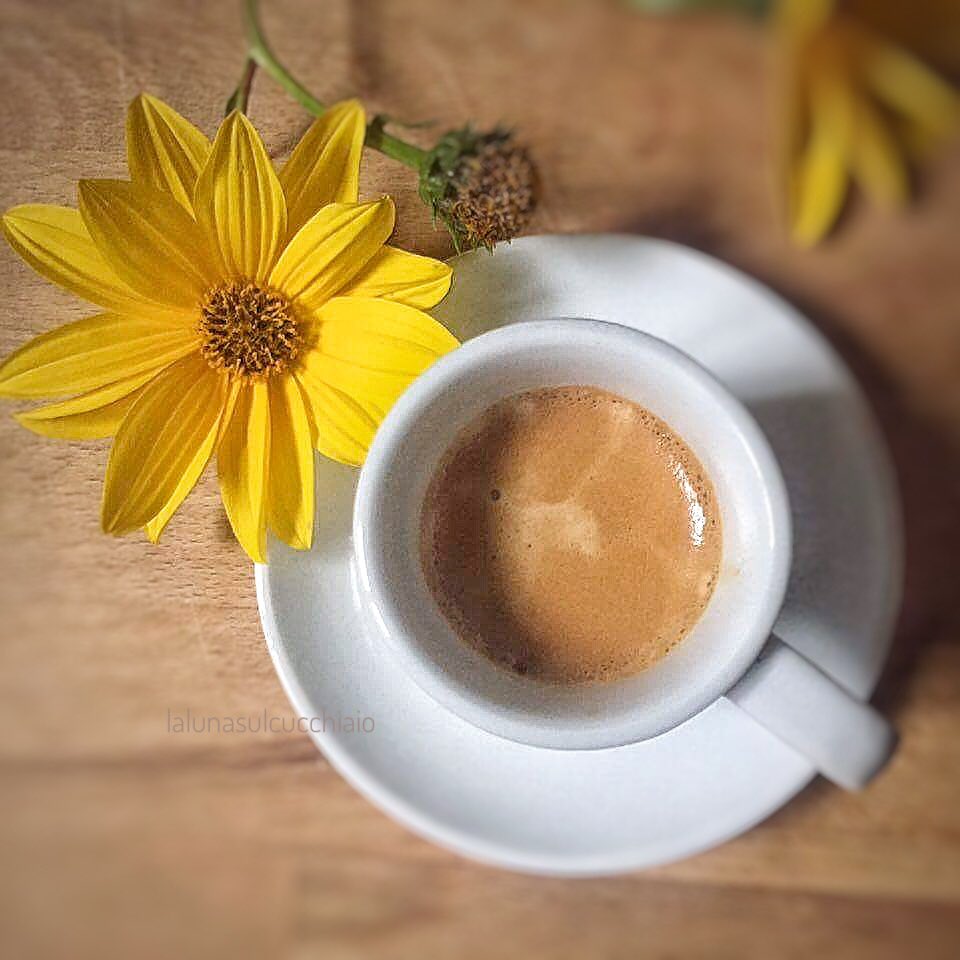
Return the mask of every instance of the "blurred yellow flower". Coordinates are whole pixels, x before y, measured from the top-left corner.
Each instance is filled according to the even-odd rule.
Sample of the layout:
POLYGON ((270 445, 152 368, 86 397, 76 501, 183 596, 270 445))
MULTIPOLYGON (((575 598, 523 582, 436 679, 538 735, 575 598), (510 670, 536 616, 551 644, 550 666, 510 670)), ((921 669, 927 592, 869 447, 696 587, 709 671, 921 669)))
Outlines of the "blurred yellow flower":
POLYGON ((908 200, 910 187, 907 155, 955 133, 960 121, 960 97, 936 71, 919 58, 929 49, 931 57, 960 42, 960 34, 945 35, 945 24, 959 26, 956 0, 915 0, 911 3, 865 2, 841 3, 836 0, 779 0, 775 17, 778 59, 785 102, 785 128, 783 132, 783 164, 792 237, 804 247, 817 243, 833 226, 843 206, 851 177, 875 203, 893 209, 908 200))
POLYGON ((86 180, 79 183, 79 210, 47 205, 21 205, 3 215, 3 229, 12 247, 43 276, 99 306, 105 311, 35 338, 0 366, 0 395, 22 398, 73 397, 18 415, 20 423, 37 433, 71 440, 115 436, 107 468, 102 509, 103 530, 120 535, 144 526, 154 542, 215 454, 223 503, 237 538, 253 560, 264 562, 267 526, 295 549, 311 545, 314 504, 314 446, 329 458, 359 465, 384 413, 413 378, 458 343, 448 331, 422 311, 438 303, 450 288, 450 267, 385 245, 394 227, 394 206, 390 198, 358 203, 358 175, 366 121, 361 105, 351 101, 334 106, 312 125, 278 174, 258 134, 242 112, 225 118, 213 143, 165 103, 143 94, 131 103, 126 121, 130 181, 86 180))

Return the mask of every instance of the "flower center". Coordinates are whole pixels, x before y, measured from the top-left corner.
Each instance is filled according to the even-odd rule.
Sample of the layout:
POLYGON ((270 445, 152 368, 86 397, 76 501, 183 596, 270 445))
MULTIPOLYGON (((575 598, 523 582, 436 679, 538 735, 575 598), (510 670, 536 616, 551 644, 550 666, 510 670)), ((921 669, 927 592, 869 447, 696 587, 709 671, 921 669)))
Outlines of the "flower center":
POLYGON ((281 372, 296 358, 301 339, 300 329, 292 316, 289 302, 276 292, 253 283, 237 282, 215 288, 208 293, 202 305, 198 330, 203 340, 201 352, 210 365, 233 374, 249 378, 265 378, 281 372))

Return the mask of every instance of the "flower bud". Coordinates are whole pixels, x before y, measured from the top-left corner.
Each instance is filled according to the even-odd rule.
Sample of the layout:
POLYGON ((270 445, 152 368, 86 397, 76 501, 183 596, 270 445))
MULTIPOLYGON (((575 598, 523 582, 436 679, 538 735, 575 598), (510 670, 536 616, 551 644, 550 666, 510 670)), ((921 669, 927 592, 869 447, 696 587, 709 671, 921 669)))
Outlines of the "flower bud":
POLYGON ((420 196, 431 207, 434 217, 445 223, 458 252, 482 246, 491 250, 497 242, 510 240, 518 236, 527 224, 536 206, 537 194, 536 169, 526 149, 514 141, 511 132, 498 128, 486 133, 477 133, 468 126, 446 133, 428 154, 420 170, 420 196))

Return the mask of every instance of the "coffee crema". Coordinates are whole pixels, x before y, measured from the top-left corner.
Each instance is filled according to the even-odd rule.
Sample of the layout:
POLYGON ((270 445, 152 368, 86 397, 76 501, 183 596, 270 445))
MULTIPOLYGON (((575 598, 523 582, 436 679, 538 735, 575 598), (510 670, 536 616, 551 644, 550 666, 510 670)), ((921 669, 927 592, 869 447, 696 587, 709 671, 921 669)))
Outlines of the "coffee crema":
POLYGON ((721 525, 713 486, 696 456, 668 425, 638 404, 592 386, 569 386, 528 391, 498 401, 462 431, 441 460, 427 490, 420 521, 420 558, 430 592, 456 634, 495 662, 517 673, 550 682, 585 683, 609 681, 632 675, 662 658, 686 636, 705 610, 717 580, 721 558, 721 525))

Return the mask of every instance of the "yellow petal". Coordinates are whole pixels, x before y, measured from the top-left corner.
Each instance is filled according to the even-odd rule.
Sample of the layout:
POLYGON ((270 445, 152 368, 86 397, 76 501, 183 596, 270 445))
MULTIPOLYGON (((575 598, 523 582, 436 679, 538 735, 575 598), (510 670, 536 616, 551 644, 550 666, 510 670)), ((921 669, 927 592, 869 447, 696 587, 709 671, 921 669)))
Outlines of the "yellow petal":
POLYGON ((174 326, 162 320, 121 317, 111 314, 102 314, 73 322, 33 339, 10 356, 0 368, 0 395, 27 398, 62 396, 92 390, 141 373, 156 373, 165 366, 198 349, 196 333, 188 328, 174 326))
POLYGON ((871 89, 888 106, 909 118, 933 137, 943 138, 953 135, 960 126, 960 97, 949 83, 906 50, 876 38, 864 31, 862 54, 865 74, 871 89))
POLYGON ((338 297, 328 302, 317 314, 320 327, 320 352, 370 367, 416 376, 438 357, 450 351, 460 344, 444 326, 422 311, 405 305, 377 299, 338 297))
POLYGON ((356 401, 363 400, 364 407, 368 405, 385 413, 415 378, 408 374, 367 367, 360 364, 315 352, 303 361, 302 367, 298 374, 303 382, 324 383, 337 389, 356 401))
POLYGON ((195 308, 216 277, 211 266, 200 229, 187 211, 169 194, 150 186, 115 180, 84 180, 79 183, 80 212, 95 244, 115 272, 130 286, 150 299, 184 309, 195 308))
POLYGON ((847 187, 847 162, 850 155, 853 118, 849 92, 842 80, 823 70, 811 87, 811 127, 809 140, 797 163, 793 187, 793 237, 801 246, 811 246, 818 242, 833 225, 843 204, 847 187))
POLYGON ((317 344, 304 355, 302 365, 304 376, 336 388, 364 406, 373 405, 385 413, 413 379, 426 369, 439 357, 458 346, 458 341, 442 325, 420 310, 385 300, 354 298, 337 298, 328 302, 317 314, 317 344))
POLYGON ((52 205, 29 204, 15 207, 3 214, 3 231, 10 245, 31 267, 48 280, 99 306, 120 312, 141 314, 157 310, 155 305, 148 302, 121 280, 108 264, 92 240, 78 210, 52 205))
POLYGON ((301 371, 299 381, 308 403, 313 429, 313 440, 317 450, 325 456, 338 462, 354 466, 362 464, 384 413, 374 406, 366 409, 341 391, 301 371))
POLYGON ((270 277, 270 284, 292 299, 297 300, 310 310, 316 309, 353 279, 377 253, 393 230, 395 214, 393 202, 388 196, 379 200, 360 204, 330 204, 313 216, 291 241, 282 254, 270 277))
POLYGON ((218 251, 224 277, 264 281, 276 261, 286 235, 286 206, 279 180, 259 135, 248 119, 242 113, 233 112, 221 124, 209 158, 197 181, 194 203, 198 221, 205 231, 210 245, 218 251))
POLYGON ((791 38, 805 38, 820 28, 833 16, 837 0, 779 0, 774 11, 778 28, 791 38))
POLYGON ((862 101, 857 106, 856 122, 851 161, 851 168, 862 188, 877 204, 888 209, 902 206, 909 197, 909 176, 907 168, 898 146, 882 117, 868 102, 862 101))
POLYGON ((312 124, 295 148, 279 175, 286 201, 288 215, 287 236, 291 237, 322 207, 329 203, 354 203, 358 201, 360 163, 365 132, 365 117, 362 105, 355 99, 333 105, 312 124))
POLYGON ((221 494, 226 512, 238 541, 253 561, 260 563, 266 562, 266 510, 268 469, 270 445, 270 420, 268 387, 265 382, 255 382, 242 388, 237 398, 232 417, 225 429, 218 450, 218 472, 221 494))
POLYGON ((435 259, 410 253, 385 244, 346 287, 338 292, 339 296, 377 297, 424 309, 432 308, 445 297, 451 285, 452 269, 448 264, 435 259))
POLYGON ((226 376, 213 372, 199 354, 174 363, 149 384, 124 418, 111 449, 105 480, 101 520, 104 531, 119 535, 143 526, 160 512, 185 482, 192 487, 213 451, 226 396, 226 376))
POLYGON ((125 378, 68 400, 44 406, 14 415, 21 425, 37 434, 58 439, 75 440, 102 439, 115 434, 127 412, 142 391, 141 388, 155 376, 154 371, 125 378))
POLYGON ((309 549, 312 539, 314 504, 314 464, 311 440, 311 428, 302 394, 296 380, 291 375, 270 380, 269 387, 271 425, 268 506, 268 522, 270 527, 282 540, 295 549, 309 549))
POLYGON ((210 152, 210 142, 200 131, 169 106, 156 98, 142 93, 133 100, 128 109, 126 125, 127 159, 131 179, 167 191, 191 213, 194 189, 198 175, 210 152))
MULTIPOLYGON (((210 457, 210 453, 205 446, 198 449, 195 457, 185 472, 174 492, 158 514, 145 525, 146 536, 151 543, 157 544, 165 528, 179 507, 194 487, 202 474, 210 457)), ((218 436, 212 449, 216 449, 225 430, 226 425, 230 420, 240 388, 239 380, 231 380, 226 387, 226 396, 218 429, 218 436)))

